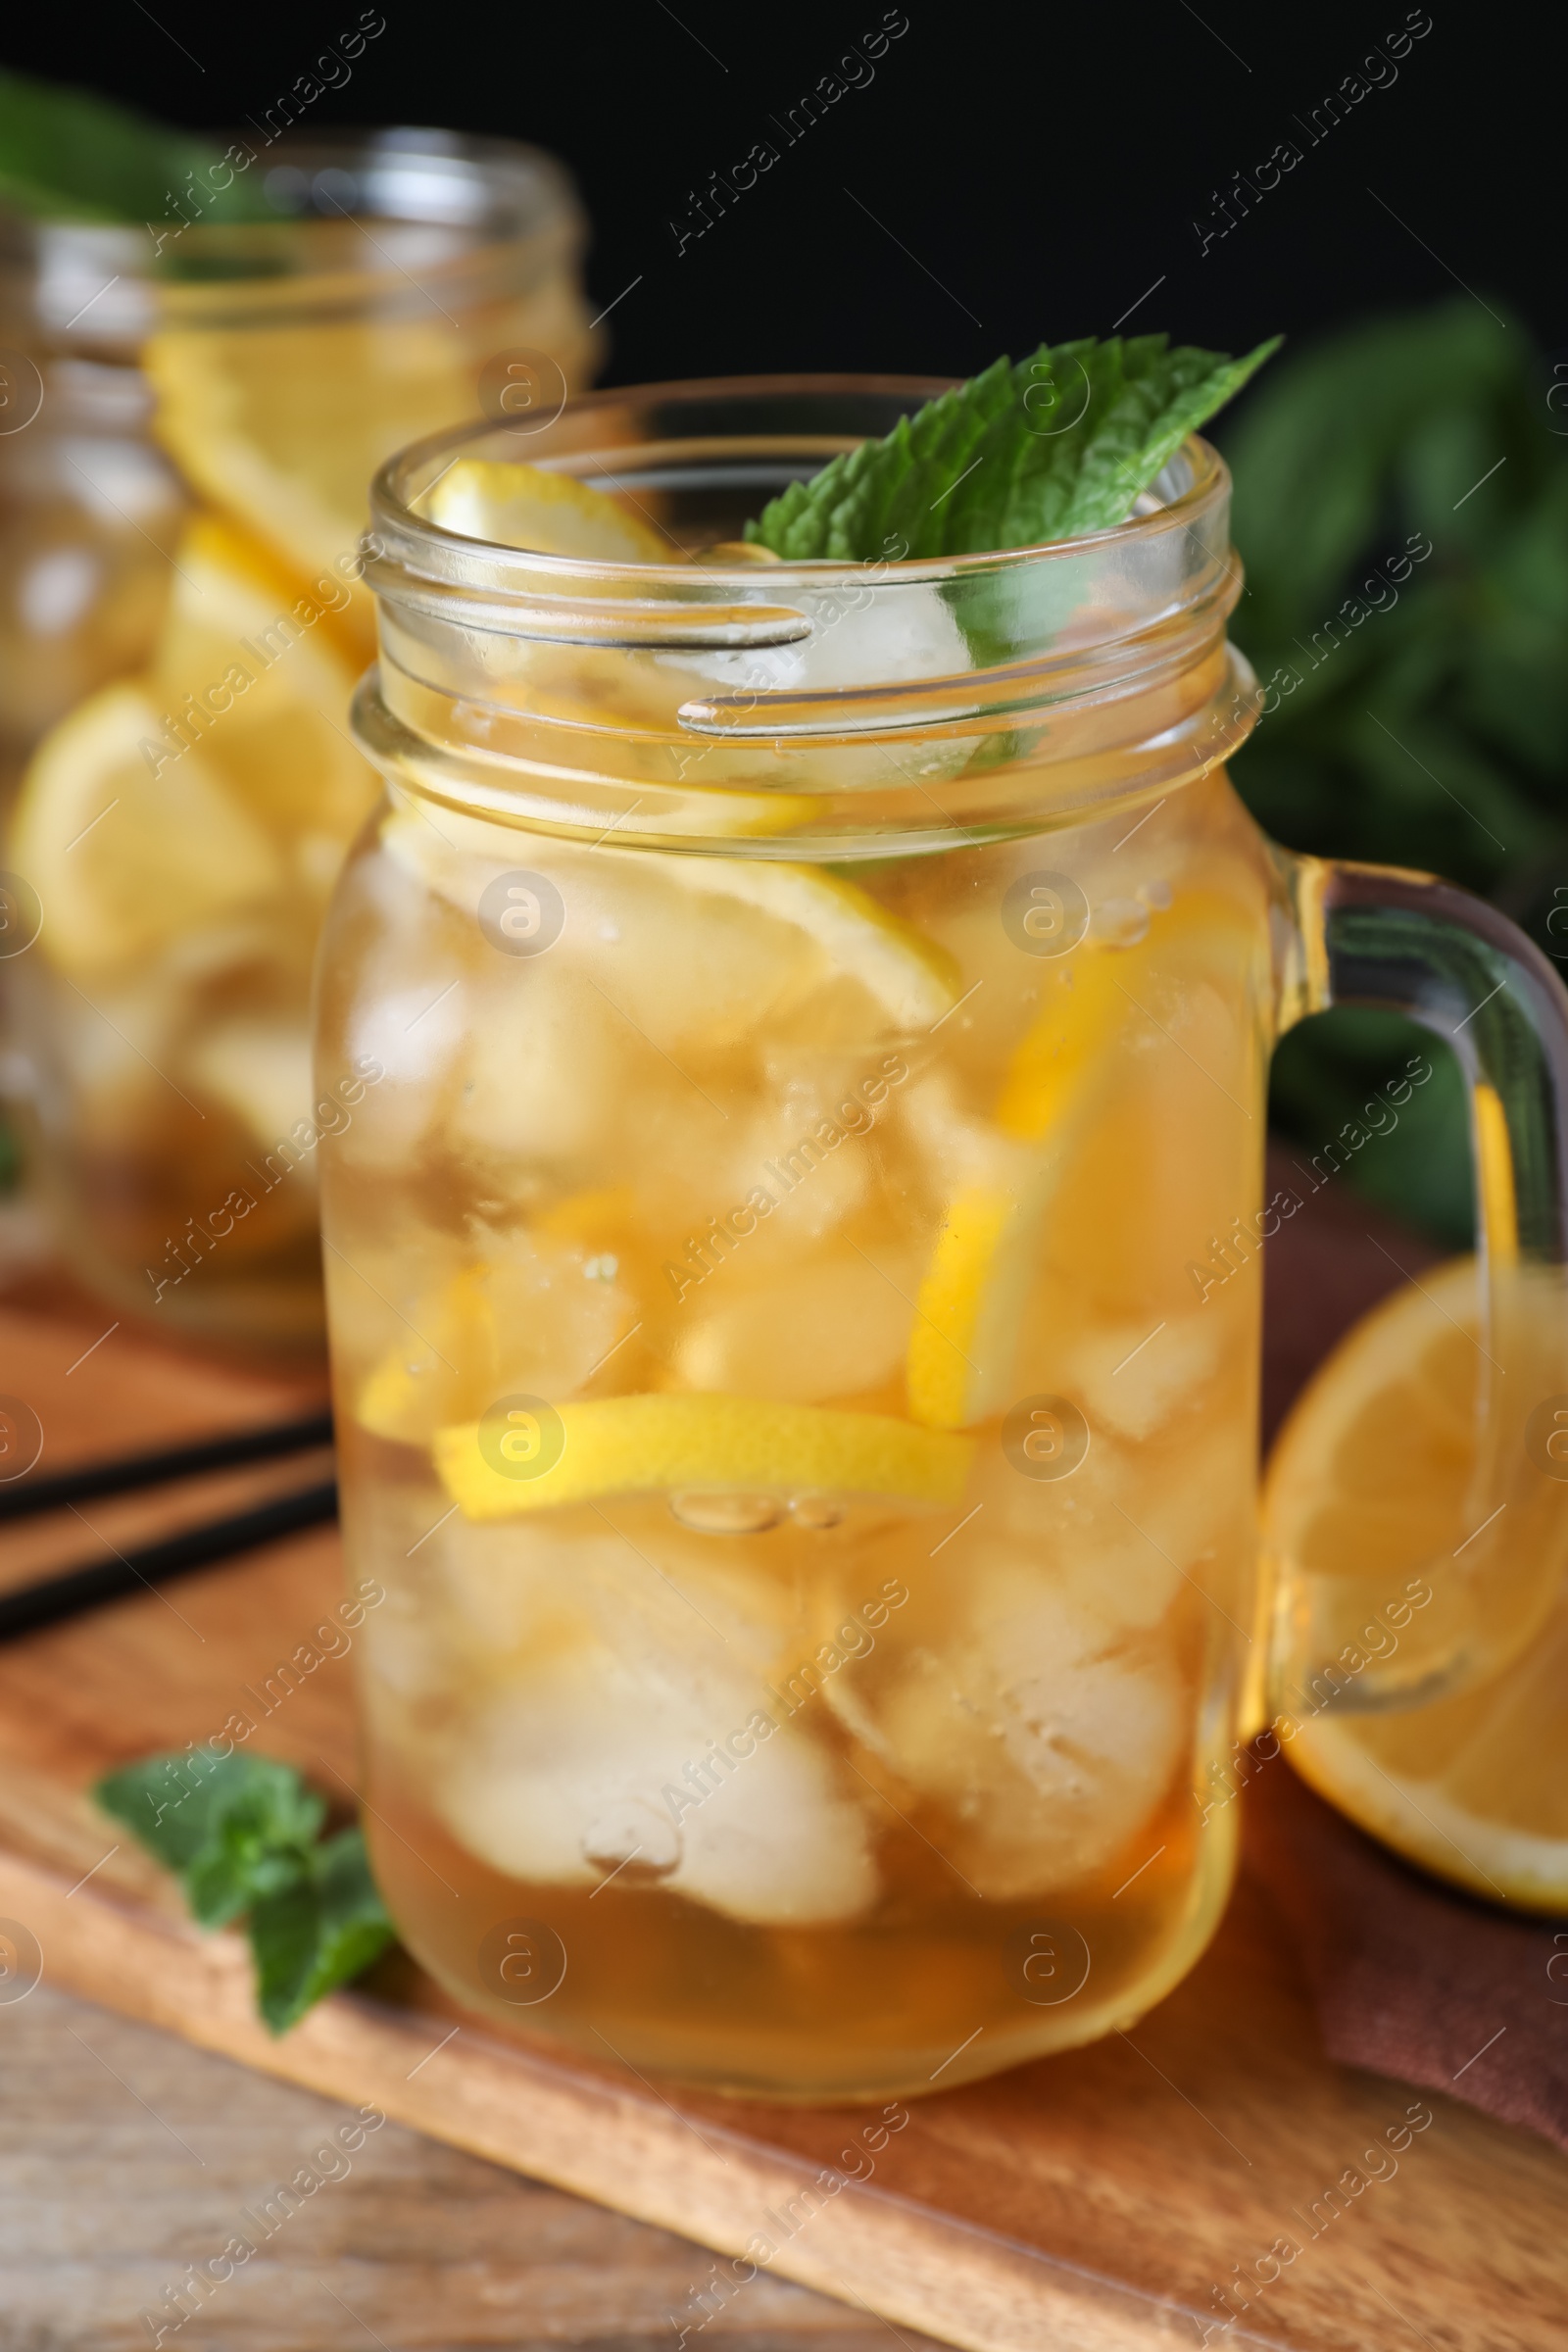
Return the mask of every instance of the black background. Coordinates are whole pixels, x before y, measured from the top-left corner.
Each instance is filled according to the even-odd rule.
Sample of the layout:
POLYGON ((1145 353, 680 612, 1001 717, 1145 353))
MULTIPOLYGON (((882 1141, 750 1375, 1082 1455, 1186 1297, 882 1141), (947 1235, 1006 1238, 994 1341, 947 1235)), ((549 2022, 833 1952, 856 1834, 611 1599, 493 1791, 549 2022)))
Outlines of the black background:
MULTIPOLYGON (((386 28, 306 116, 307 124, 422 122, 522 137, 552 148, 573 170, 594 220, 588 270, 595 310, 611 304, 611 381, 796 368, 964 372, 1046 338, 1166 327, 1179 338, 1238 351, 1276 329, 1302 340, 1341 320, 1467 288, 1522 318, 1549 358, 1568 346, 1561 311, 1565 161, 1559 115, 1565 46, 1558 16, 1430 1, 1431 29, 1316 147, 1297 123, 1408 18, 1403 0, 1331 11, 1222 1, 972 7, 951 0, 906 0, 909 28, 733 209, 678 256, 669 221, 691 219, 689 192, 740 159, 808 90, 884 16, 880 0, 812 8, 654 0, 606 12, 552 1, 499 11, 424 0, 380 0, 386 28), (1192 222, 1213 219, 1213 192, 1293 137, 1303 162, 1203 254, 1192 222)), ((361 0, 242 8, 189 0, 117 0, 113 8, 18 11, 0 42, 9 65, 82 82, 195 127, 260 114, 359 19, 361 0)))

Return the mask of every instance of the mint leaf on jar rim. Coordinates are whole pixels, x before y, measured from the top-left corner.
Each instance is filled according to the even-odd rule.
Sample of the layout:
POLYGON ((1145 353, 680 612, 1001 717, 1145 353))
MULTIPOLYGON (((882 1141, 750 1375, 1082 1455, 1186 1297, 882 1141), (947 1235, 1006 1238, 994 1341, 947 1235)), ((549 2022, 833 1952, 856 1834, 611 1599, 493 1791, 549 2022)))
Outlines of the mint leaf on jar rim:
POLYGON ((1239 360, 1152 336, 1047 345, 1017 365, 1004 359, 898 422, 890 434, 836 458, 812 479, 792 484, 746 527, 746 538, 788 560, 871 561, 890 555, 919 559, 1003 550, 1076 537, 1119 524, 1185 439, 1224 406, 1280 345, 1276 336, 1239 360))

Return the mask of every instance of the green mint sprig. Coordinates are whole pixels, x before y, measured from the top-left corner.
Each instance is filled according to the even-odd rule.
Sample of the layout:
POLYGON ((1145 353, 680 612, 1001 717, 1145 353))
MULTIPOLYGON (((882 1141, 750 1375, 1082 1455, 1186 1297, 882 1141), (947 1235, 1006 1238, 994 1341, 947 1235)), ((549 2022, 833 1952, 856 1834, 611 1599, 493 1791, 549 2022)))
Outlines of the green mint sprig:
POLYGON ((220 142, 163 123, 139 112, 83 90, 0 69, 0 204, 34 218, 94 223, 164 224, 173 228, 196 214, 228 221, 277 219, 259 186, 230 172, 228 186, 219 189, 210 174, 224 151, 220 142))
POLYGON ((746 527, 746 537, 787 560, 870 561, 893 553, 917 559, 1008 549, 1080 536, 1118 524, 1184 440, 1217 412, 1280 345, 1276 336, 1240 360, 1191 347, 1168 348, 1165 335, 1048 344, 1017 365, 1001 358, 980 375, 932 400, 885 436, 835 459, 810 480, 792 484, 746 527))
POLYGON ((245 1914, 256 1968, 258 2010, 271 2033, 281 2034, 326 1992, 360 1975, 393 1940, 394 1929, 370 1875, 361 1832, 356 1826, 320 1840, 327 1806, 293 1767, 261 1755, 221 1754, 208 1747, 148 1757, 105 1777, 93 1790, 99 1806, 129 1829, 155 1857, 180 1877, 191 1913, 201 1926, 214 1929, 245 1914))

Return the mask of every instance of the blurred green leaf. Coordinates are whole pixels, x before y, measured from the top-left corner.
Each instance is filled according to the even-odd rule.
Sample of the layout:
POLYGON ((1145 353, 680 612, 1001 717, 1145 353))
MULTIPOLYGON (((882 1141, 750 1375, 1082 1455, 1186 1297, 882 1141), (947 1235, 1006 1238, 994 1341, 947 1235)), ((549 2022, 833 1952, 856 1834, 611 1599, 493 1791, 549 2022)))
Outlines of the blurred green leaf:
POLYGON ((327 1806, 294 1768, 270 1757, 203 1748, 154 1755, 105 1777, 94 1790, 101 1807, 125 1825, 158 1859, 180 1875, 193 1917, 210 1929, 247 1913, 261 2015, 273 2033, 285 2032, 322 1994, 362 1972, 393 1938, 394 1930, 371 1877, 361 1832, 354 1826, 319 1843, 327 1806))
POLYGON ((233 1855, 306 1843, 317 1836, 325 1812, 320 1799, 307 1791, 296 1769, 268 1756, 198 1747, 153 1755, 111 1774, 99 1782, 94 1793, 101 1807, 131 1830, 143 1845, 169 1868, 183 1872, 225 1851, 233 1855))
POLYGON ((276 218, 260 189, 232 171, 227 188, 215 188, 211 173, 224 154, 225 141, 177 129, 94 93, 0 69, 0 203, 35 218, 104 223, 177 223, 194 211, 229 221, 276 218))
POLYGON ((350 1827, 314 1851, 308 1872, 299 1873, 258 1901, 251 1912, 250 1935, 256 1963, 258 2008, 274 2035, 287 2030, 320 1997, 361 1974, 393 1940, 395 1932, 369 1872, 361 1831, 350 1827))
MULTIPOLYGON (((1464 298, 1358 326, 1285 361, 1259 383, 1226 439, 1236 482, 1235 532, 1249 583, 1232 630, 1270 692, 1264 717, 1232 769, 1238 790, 1270 834, 1297 850, 1430 869, 1495 899, 1550 953, 1564 945, 1544 930, 1558 877, 1568 879, 1568 438, 1547 401, 1546 373, 1522 325, 1464 298), (1401 559, 1429 541, 1431 552, 1400 580, 1401 559)), ((1349 1180, 1458 1247, 1470 1184, 1462 1091, 1451 1069, 1395 1139, 1357 1160, 1349 1180)), ((1333 1129, 1332 1106, 1383 1074, 1368 1067, 1366 1038, 1337 1013, 1307 1025, 1277 1059, 1273 1115, 1305 1145, 1333 1129)), ((1392 1029, 1389 1069, 1403 1056, 1392 1029)))
POLYGON ((222 1813, 205 1846, 184 1866, 184 1882, 191 1913, 204 1927, 223 1924, 296 1877, 325 1819, 325 1803, 295 1777, 284 1790, 258 1789, 240 1797, 222 1813))

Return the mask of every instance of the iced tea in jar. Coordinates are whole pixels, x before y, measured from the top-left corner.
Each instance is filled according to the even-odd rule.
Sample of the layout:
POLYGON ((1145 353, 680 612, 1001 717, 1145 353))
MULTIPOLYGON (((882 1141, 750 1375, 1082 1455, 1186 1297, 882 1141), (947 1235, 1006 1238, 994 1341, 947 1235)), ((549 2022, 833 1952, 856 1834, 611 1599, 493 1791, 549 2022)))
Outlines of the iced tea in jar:
POLYGON ((316 1166, 319 1139, 347 1114, 310 1090, 309 990, 316 936, 344 851, 374 802, 377 779, 347 729, 353 683, 374 649, 373 600, 362 580, 366 484, 377 465, 415 436, 485 412, 526 427, 587 378, 593 340, 578 276, 584 222, 566 174, 532 149, 414 129, 268 141, 259 129, 213 172, 248 192, 247 218, 204 217, 196 195, 148 228, 0 220, 0 371, 14 395, 0 442, 0 806, 16 798, 0 858, 0 968, 33 1188, 73 1271, 121 1310, 240 1346, 320 1348, 316 1166))
POLYGON ((567 407, 514 483, 503 435, 444 436, 388 466, 374 491, 380 668, 361 691, 356 730, 388 789, 340 880, 322 948, 316 1086, 363 1085, 322 1174, 331 1329, 350 1573, 382 1591, 361 1646, 365 1793, 375 1871, 408 1944, 455 1994, 498 2023, 726 2090, 837 2100, 941 2088, 1132 2023, 1193 1964, 1227 1899, 1238 1812, 1205 1799, 1258 1703, 1266 1620, 1254 1563, 1259 1282, 1194 1279, 1227 1239, 1243 1264, 1289 1211, 1262 1190, 1265 1062, 1280 1026, 1322 1004, 1367 926, 1402 924, 1407 960, 1474 921, 1456 892, 1290 859, 1260 837, 1225 778, 1257 706, 1224 626, 1239 590, 1223 464, 1189 439, 1119 528, 1001 554, 853 564, 768 560, 740 535, 766 497, 916 408, 929 385, 802 379, 602 394, 567 407), (569 511, 579 553, 545 554, 569 511))

